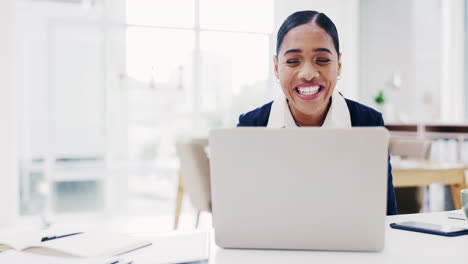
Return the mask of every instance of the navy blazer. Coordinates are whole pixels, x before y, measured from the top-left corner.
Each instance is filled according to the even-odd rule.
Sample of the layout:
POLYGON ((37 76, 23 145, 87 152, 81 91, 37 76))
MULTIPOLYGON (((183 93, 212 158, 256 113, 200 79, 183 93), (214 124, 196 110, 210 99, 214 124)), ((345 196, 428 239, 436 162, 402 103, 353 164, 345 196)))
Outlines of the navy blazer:
MULTIPOLYGON (((352 126, 384 126, 384 122, 381 113, 371 108, 351 100, 345 98, 350 114, 352 126)), ((247 126, 259 126, 266 127, 268 123, 271 108, 273 101, 272 101, 256 109, 244 114, 240 115, 239 120, 238 127, 247 126)), ((387 196, 387 215, 393 215, 397 214, 397 206, 393 184, 390 160, 390 155, 388 161, 388 173, 387 196)))

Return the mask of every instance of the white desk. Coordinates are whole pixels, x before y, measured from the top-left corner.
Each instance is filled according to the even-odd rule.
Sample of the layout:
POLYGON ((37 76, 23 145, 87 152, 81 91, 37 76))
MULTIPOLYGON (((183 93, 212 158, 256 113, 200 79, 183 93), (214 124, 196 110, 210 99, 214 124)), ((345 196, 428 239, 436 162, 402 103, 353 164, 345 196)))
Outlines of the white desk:
POLYGON ((446 211, 441 213, 432 213, 391 216, 387 217, 385 249, 380 252, 338 252, 316 251, 288 251, 266 250, 248 250, 222 249, 213 244, 209 263, 224 264, 232 264, 236 263, 249 264, 302 263, 393 263, 423 263, 427 264, 434 263, 440 264, 441 263, 468 263, 468 236, 452 237, 445 237, 426 234, 393 229, 387 225, 393 222, 398 222, 412 220, 416 220, 437 223, 448 223, 461 226, 468 226, 468 221, 456 220, 448 219, 446 211))
MULTIPOLYGON (((125 259, 132 260, 136 264, 169 263, 175 261, 189 261, 209 255, 209 264, 279 264, 290 263, 294 264, 311 263, 367 263, 371 264, 382 263, 420 263, 429 264, 434 263, 464 264, 468 263, 468 236, 452 237, 445 237, 393 229, 388 226, 389 223, 413 220, 424 221, 434 223, 444 223, 468 227, 468 221, 447 219, 447 212, 433 213, 392 216, 387 217, 385 250, 378 252, 346 252, 312 251, 261 250, 246 250, 222 249, 216 246, 213 240, 199 232, 188 235, 183 235, 179 232, 163 234, 153 234, 151 240, 154 245, 125 254, 125 259), (211 246, 207 247, 208 242, 211 246)), ((114 227, 109 230, 117 231, 114 227)))

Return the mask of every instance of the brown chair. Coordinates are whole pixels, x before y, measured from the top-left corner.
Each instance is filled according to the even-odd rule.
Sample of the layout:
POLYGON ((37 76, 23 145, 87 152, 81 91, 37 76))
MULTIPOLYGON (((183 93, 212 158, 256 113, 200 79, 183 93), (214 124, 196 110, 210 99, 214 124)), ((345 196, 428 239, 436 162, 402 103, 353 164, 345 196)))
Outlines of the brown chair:
MULTIPOLYGON (((409 158, 416 159, 428 159, 430 154, 431 144, 431 140, 427 139, 422 139, 403 137, 391 137, 389 145, 389 150, 391 155, 399 156, 403 159, 409 158)), ((425 187, 399 187, 395 186, 395 192, 399 213, 407 214, 408 213, 417 213, 421 210, 424 197, 424 191, 425 187)))
POLYGON ((207 156, 206 148, 208 145, 208 139, 204 138, 199 138, 176 142, 176 147, 177 155, 180 161, 179 178, 179 182, 177 190, 176 206, 174 224, 174 229, 177 229, 179 220, 184 193, 187 193, 193 205, 198 212, 197 214, 196 227, 198 227, 200 215, 202 211, 212 212, 211 211, 210 172, 208 154, 207 156))
POLYGON ((390 154, 394 155, 399 156, 403 159, 407 158, 422 159, 429 159, 430 152, 431 148, 431 140, 427 139, 408 138, 402 137, 391 137, 389 147, 390 154))

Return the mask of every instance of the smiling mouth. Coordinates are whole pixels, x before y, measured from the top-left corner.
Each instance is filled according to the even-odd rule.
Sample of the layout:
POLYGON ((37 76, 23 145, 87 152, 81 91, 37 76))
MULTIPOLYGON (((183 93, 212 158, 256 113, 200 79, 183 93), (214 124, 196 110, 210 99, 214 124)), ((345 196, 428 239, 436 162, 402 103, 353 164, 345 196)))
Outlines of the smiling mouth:
POLYGON ((304 87, 296 87, 295 90, 301 95, 309 96, 312 95, 316 94, 322 90, 322 87, 317 85, 318 86, 304 87))

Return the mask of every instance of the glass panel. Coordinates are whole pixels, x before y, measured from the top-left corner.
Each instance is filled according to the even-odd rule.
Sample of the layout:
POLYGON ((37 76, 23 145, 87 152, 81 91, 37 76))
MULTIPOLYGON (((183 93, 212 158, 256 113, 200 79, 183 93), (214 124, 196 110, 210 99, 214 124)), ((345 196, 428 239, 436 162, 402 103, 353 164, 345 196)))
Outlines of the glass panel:
MULTIPOLYGON (((173 198, 176 185, 176 179, 177 161, 174 144, 177 137, 182 134, 191 133, 193 125, 193 88, 192 79, 194 40, 194 34, 193 30, 163 29, 131 27, 127 29, 127 70, 126 75, 128 87, 128 145, 131 173, 129 180, 129 185, 131 197, 129 197, 129 210, 133 213, 138 213, 138 207, 143 197, 148 197, 168 199, 173 198)), ((167 214, 172 212, 167 210, 167 214)))
POLYGON ((241 33, 201 32, 201 39, 202 65, 202 108, 206 115, 207 126, 212 127, 226 125, 230 126, 235 125, 239 114, 266 102, 268 85, 269 73, 272 69, 269 69, 269 61, 273 59, 269 57, 269 39, 268 35, 241 33), (220 116, 223 111, 226 116, 220 116))
POLYGON ((200 0, 200 24, 203 29, 232 30, 235 31, 260 32, 271 33, 273 28, 273 1, 269 0, 257 0, 253 1, 249 0, 240 0, 234 1, 222 0, 200 0))
POLYGON ((52 146, 52 153, 57 157, 76 158, 102 156, 103 136, 104 132, 103 109, 102 49, 102 37, 99 28, 91 26, 72 26, 56 25, 52 31, 51 42, 51 85, 50 89, 51 127, 53 137, 52 146))
POLYGON ((135 25, 146 25, 170 27, 178 27, 191 28, 194 24, 194 0, 173 0, 169 1, 165 0, 127 0, 127 23, 135 25))
POLYGON ((102 64, 103 60, 101 31, 95 26, 89 24, 49 22, 49 38, 44 37, 46 32, 39 28, 36 34, 26 33, 20 37, 24 60, 20 61, 26 66, 21 73, 24 79, 22 108, 24 112, 22 124, 21 161, 21 214, 37 214, 54 209, 57 213, 64 207, 74 210, 94 210, 100 206, 94 199, 102 194, 100 188, 90 188, 94 184, 98 184, 104 177, 103 171, 105 127, 104 122, 104 96, 102 64), (62 199, 61 195, 72 191, 76 197, 80 196, 80 203, 75 199, 62 199), (61 202, 63 206, 56 204, 51 204, 46 201, 61 202), (63 185, 58 182, 67 182, 71 184, 63 185), (90 185, 83 182, 92 182, 90 185), (44 53, 48 55, 35 55, 44 53))
POLYGON ((101 181, 81 181, 77 182, 73 181, 60 182, 54 182, 52 187, 55 195, 55 199, 53 199, 53 207, 55 212, 60 213, 72 212, 93 211, 101 210, 103 201, 102 196, 103 195, 101 181))

